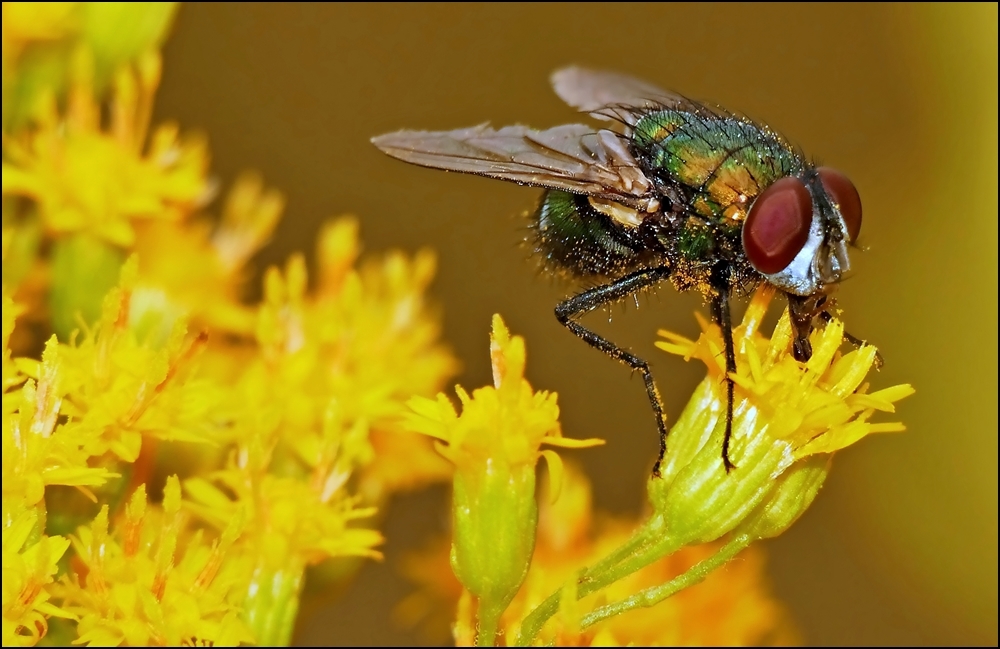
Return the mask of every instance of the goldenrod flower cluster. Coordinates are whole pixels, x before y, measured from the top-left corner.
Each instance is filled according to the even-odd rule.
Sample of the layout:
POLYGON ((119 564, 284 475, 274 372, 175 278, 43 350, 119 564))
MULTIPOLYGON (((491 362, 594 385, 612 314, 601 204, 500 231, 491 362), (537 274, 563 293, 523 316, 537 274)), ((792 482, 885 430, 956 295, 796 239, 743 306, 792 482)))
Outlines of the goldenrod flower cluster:
POLYGON ((288 644, 308 568, 339 558, 379 558, 382 539, 372 516, 390 493, 447 477, 448 469, 425 438, 400 431, 398 421, 409 397, 434 394, 457 364, 440 341, 439 319, 424 295, 436 269, 433 254, 393 252, 359 261, 358 223, 350 217, 329 222, 319 235, 311 290, 303 255, 265 273, 260 304, 245 302, 249 258, 266 243, 283 209, 283 198, 254 175, 242 176, 223 199, 220 218, 205 212, 214 195, 205 142, 169 124, 150 129, 150 116, 161 67, 157 48, 174 7, 64 3, 49 5, 4 4, 3 279, 3 645, 74 642, 99 645, 288 644), (138 48, 141 31, 117 29, 136 19, 152 31, 138 48), (59 75, 33 65, 40 56, 58 63, 59 75))
POLYGON ((837 319, 813 334, 814 357, 803 365, 792 358, 787 314, 769 337, 759 331, 772 292, 759 290, 735 333, 737 370, 730 472, 720 457, 726 415, 721 332, 706 322, 696 342, 663 331, 661 349, 706 363, 708 374, 675 424, 648 488, 650 514, 639 522, 593 512, 587 478, 553 449, 593 448, 604 441, 563 437, 555 393, 534 390, 526 379, 526 344, 494 316, 490 343, 494 385, 457 393, 458 405, 439 391, 458 365, 440 339, 439 315, 425 296, 436 265, 431 251, 360 257, 357 219, 330 220, 318 234, 312 269, 301 252, 263 274, 261 300, 247 301, 251 257, 265 245, 282 214, 284 198, 254 174, 242 175, 222 196, 209 172, 207 143, 172 124, 149 124, 161 71, 160 46, 176 8, 173 3, 3 4, 2 645, 288 645, 309 578, 323 585, 348 575, 362 560, 381 558, 377 511, 393 493, 451 479, 453 531, 448 547, 413 557, 405 569, 423 587, 399 607, 401 618, 443 619, 458 644, 762 644, 796 639, 783 608, 769 595, 754 541, 781 533, 809 506, 828 473, 831 454, 872 433, 902 430, 901 424, 869 422, 913 390, 906 385, 871 391, 865 379, 877 355, 870 345, 843 353, 843 326, 837 319), (536 486, 537 466, 545 458, 547 489, 536 486), (713 572, 737 555, 730 570, 713 572))

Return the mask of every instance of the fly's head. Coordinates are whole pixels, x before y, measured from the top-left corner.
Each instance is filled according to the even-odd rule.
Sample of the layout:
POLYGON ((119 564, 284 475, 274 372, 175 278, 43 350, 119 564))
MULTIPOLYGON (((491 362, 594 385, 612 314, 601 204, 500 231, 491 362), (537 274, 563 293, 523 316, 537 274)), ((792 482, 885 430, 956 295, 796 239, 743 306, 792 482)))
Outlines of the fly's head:
POLYGON ((806 168, 801 175, 785 177, 768 186, 756 199, 750 209, 742 230, 743 247, 749 262, 770 283, 788 295, 792 322, 795 332, 794 354, 799 361, 808 360, 811 355, 808 337, 812 330, 813 319, 825 311, 827 297, 836 287, 850 267, 848 246, 854 242, 860 232, 862 213, 860 197, 852 182, 838 171, 827 167, 806 168))

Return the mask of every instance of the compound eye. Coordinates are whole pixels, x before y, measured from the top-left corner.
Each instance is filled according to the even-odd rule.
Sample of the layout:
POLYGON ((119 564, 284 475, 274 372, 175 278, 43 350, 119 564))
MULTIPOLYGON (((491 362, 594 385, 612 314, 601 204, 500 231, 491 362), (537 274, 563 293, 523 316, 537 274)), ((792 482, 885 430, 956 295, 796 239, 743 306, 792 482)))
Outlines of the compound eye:
POLYGON ((862 208, 860 196, 854 185, 845 175, 834 169, 827 167, 821 167, 816 170, 826 191, 831 198, 837 205, 847 226, 849 241, 854 243, 860 232, 862 221, 862 208))
POLYGON ((770 185, 754 202, 744 224, 742 232, 743 245, 748 259, 755 269, 766 275, 778 273, 789 265, 807 242, 812 220, 812 198, 805 185, 798 178, 786 177, 770 185))

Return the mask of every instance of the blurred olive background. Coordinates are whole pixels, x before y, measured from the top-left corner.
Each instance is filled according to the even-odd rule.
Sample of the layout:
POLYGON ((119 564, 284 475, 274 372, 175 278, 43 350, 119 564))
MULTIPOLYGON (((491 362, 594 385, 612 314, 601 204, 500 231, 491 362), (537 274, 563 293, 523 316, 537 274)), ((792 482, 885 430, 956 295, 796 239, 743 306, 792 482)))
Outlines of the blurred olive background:
MULTIPOLYGON (((434 292, 443 308, 446 335, 465 367, 458 380, 469 388, 489 383, 488 330, 491 313, 500 312, 529 345, 529 377, 536 387, 559 391, 565 433, 577 437, 604 436, 608 446, 575 453, 592 475, 598 507, 637 515, 658 442, 640 379, 575 339, 556 322, 551 309, 571 288, 539 276, 520 242, 537 189, 408 166, 383 156, 368 143, 370 136, 402 128, 447 129, 489 122, 544 127, 581 120, 548 90, 549 72, 570 62, 620 70, 765 121, 820 161, 844 170, 858 186, 865 205, 864 254, 856 255, 856 272, 838 294, 851 332, 880 346, 887 364, 873 379, 876 388, 910 381, 918 390, 898 411, 909 432, 866 440, 841 455, 817 503, 789 533, 767 544, 774 586, 811 644, 995 644, 997 637, 997 5, 386 5, 183 5, 168 44, 158 114, 209 134, 216 173, 227 183, 243 168, 255 168, 289 197, 287 214, 259 266, 283 261, 292 250, 309 249, 322 219, 347 212, 360 215, 366 249, 434 247, 441 264, 434 292)), ((308 644, 424 643, 419 634, 389 625, 391 607, 409 588, 391 569, 401 553, 446 528, 445 489, 396 499, 389 511, 387 563, 368 565, 343 596, 301 622, 296 641, 308 644)), ((587 323, 651 359, 670 414, 676 416, 703 372, 653 349, 656 328, 667 327, 694 336, 700 299, 665 288, 632 304, 588 317, 587 323)))

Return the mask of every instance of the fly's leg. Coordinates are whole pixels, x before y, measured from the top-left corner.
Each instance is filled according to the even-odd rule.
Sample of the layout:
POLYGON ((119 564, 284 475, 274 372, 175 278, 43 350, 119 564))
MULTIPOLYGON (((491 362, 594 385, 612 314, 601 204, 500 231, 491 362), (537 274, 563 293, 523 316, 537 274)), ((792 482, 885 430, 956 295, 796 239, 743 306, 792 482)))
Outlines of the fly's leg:
POLYGON ((653 469, 654 475, 659 475, 659 468, 666 454, 666 444, 667 430, 665 423, 663 403, 647 362, 581 325, 576 318, 605 304, 621 299, 668 277, 670 273, 669 268, 659 267, 635 272, 608 284, 589 289, 566 300, 557 305, 555 312, 557 319, 573 333, 594 348, 640 372, 642 375, 648 397, 655 415, 660 439, 660 455, 653 469))
POLYGON ((806 362, 812 357, 812 350, 810 336, 814 327, 814 321, 817 315, 822 312, 822 305, 826 300, 826 295, 798 296, 790 293, 786 294, 789 307, 788 311, 793 333, 793 357, 800 362, 806 362))
POLYGON ((732 434, 734 398, 734 383, 728 374, 736 372, 736 367, 729 298, 729 292, 728 271, 723 271, 718 280, 713 283, 717 293, 713 296, 711 303, 713 321, 720 326, 723 335, 726 370, 725 384, 726 390, 726 422, 722 450, 722 458, 727 473, 736 468, 729 458, 729 450, 732 434))

